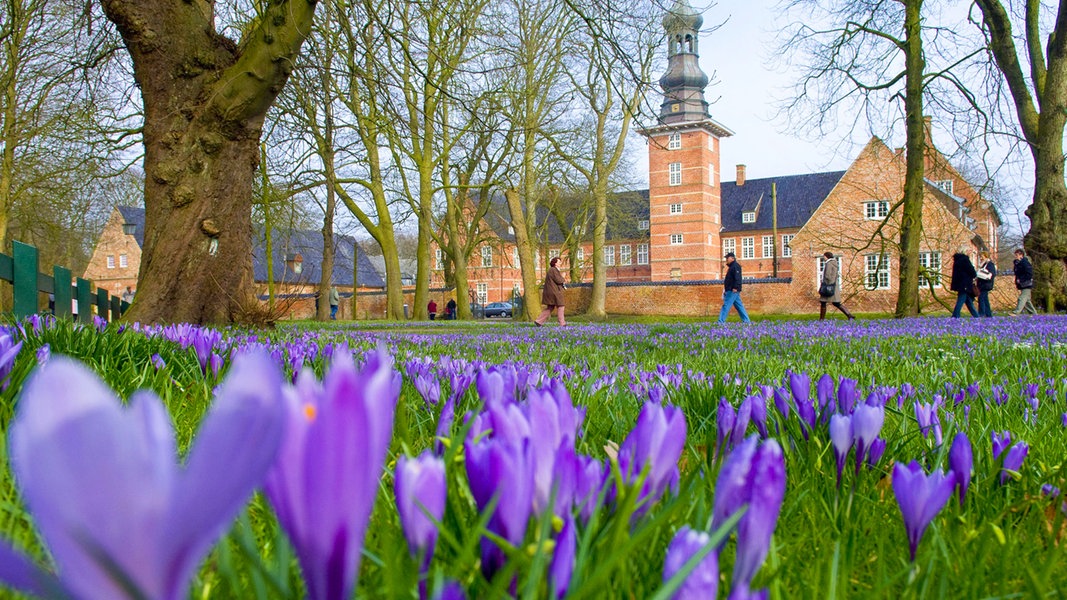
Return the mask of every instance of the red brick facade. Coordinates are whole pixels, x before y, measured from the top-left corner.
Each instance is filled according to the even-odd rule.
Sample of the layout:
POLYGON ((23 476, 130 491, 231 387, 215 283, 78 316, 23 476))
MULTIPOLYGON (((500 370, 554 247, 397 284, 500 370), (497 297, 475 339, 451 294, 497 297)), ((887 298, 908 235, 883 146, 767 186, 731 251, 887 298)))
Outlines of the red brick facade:
POLYGON ((124 233, 123 227, 125 220, 118 209, 113 209, 110 217, 102 232, 82 278, 92 281, 95 286, 104 289, 113 296, 121 297, 128 285, 136 293, 141 256, 141 248, 133 234, 124 233))

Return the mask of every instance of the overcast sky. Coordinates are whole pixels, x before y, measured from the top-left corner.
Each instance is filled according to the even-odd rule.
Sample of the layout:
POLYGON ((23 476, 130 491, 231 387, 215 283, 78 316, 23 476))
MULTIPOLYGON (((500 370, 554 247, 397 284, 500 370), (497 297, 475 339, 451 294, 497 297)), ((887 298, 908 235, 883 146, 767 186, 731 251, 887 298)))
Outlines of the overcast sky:
MULTIPOLYGON (((837 134, 818 140, 806 139, 802 126, 788 123, 775 115, 776 100, 788 96, 792 79, 789 73, 777 72, 772 58, 777 46, 778 27, 782 24, 773 8, 778 0, 721 0, 717 5, 704 10, 704 28, 699 47, 702 68, 713 80, 705 92, 712 118, 733 131, 735 135, 720 141, 722 180, 733 182, 736 164, 746 164, 749 179, 846 169, 869 138, 869 131, 850 133, 845 127, 837 134), (727 20, 721 28, 709 32, 710 27, 727 20)), ((1029 160, 1003 182, 1013 189, 1016 201, 1028 205, 1032 187, 1029 160)), ((647 186, 647 151, 638 142, 637 164, 647 186)), ((892 147, 902 146, 904 132, 902 123, 886 142, 892 147)), ((689 0, 698 11, 708 6, 700 0, 689 0)), ((1004 214, 1005 220, 1014 227, 1015 215, 1004 214)), ((934 140, 937 145, 940 133, 935 129, 934 140)), ((650 101, 658 107, 659 97, 650 101)))

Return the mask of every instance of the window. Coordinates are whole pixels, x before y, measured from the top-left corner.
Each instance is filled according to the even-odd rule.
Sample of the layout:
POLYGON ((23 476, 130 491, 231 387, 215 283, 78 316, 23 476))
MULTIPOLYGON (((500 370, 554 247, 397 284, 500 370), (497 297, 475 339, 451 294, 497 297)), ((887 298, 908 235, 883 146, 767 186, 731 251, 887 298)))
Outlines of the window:
POLYGON ((435 266, 434 268, 438 270, 442 269, 443 257, 443 253, 442 249, 438 248, 435 251, 435 266))
POLYGON ((742 259, 754 259, 754 237, 742 237, 742 259))
POLYGON ((890 289, 889 257, 885 254, 870 254, 865 256, 865 287, 870 290, 879 289, 890 289))
POLYGON ((107 268, 110 269, 114 269, 115 267, 115 257, 112 255, 108 255, 107 258, 107 268))
POLYGON ((637 265, 645 265, 649 264, 649 244, 645 243, 637 245, 637 265))
POLYGON ((756 213, 753 211, 747 211, 742 213, 742 223, 754 223, 756 219, 756 213))
POLYGON ((682 181, 681 166, 681 162, 669 163, 669 186, 676 186, 681 185, 682 181))
POLYGON ((791 247, 791 243, 794 236, 793 234, 782 235, 782 242, 781 257, 791 257, 792 253, 791 247))
POLYGON ((507 233, 510 235, 514 235, 515 233, 514 227, 510 225, 507 228, 507 233))
POLYGON ((575 256, 577 262, 577 266, 581 267, 584 262, 584 248, 577 248, 575 256))
POLYGON ((683 238, 682 234, 670 234, 670 245, 679 245, 683 243, 683 238))
POLYGON ((884 200, 882 201, 872 201, 864 203, 864 211, 865 219, 869 220, 880 219, 887 217, 889 213, 889 202, 884 200))
POLYGON ((640 220, 638 224, 638 229, 642 231, 646 231, 650 229, 650 224, 649 220, 645 219, 646 220, 640 220))
POLYGON ((762 254, 763 258, 774 258, 774 235, 763 235, 762 238, 762 254))
POLYGON ((619 251, 620 265, 625 266, 631 265, 631 246, 627 244, 628 245, 619 245, 619 251))
POLYGON ((728 238, 723 240, 723 251, 724 257, 728 253, 736 253, 736 242, 735 238, 728 238))
POLYGON ((586 228, 584 224, 576 224, 574 227, 574 235, 579 238, 585 235, 586 231, 586 228))
POLYGON ((552 258, 555 258, 560 256, 560 250, 558 249, 550 249, 548 255, 550 262, 552 258))
POLYGON ((918 281, 920 289, 928 288, 932 282, 933 287, 941 287, 941 252, 919 252, 920 273, 918 281), (924 277, 924 269, 926 273, 924 277))
POLYGON ((511 249, 513 250, 512 255, 512 266, 516 268, 520 267, 520 261, 519 252, 517 246, 516 246, 511 249))
POLYGON ((708 168, 708 179, 709 185, 714 186, 716 181, 716 168, 714 163, 709 163, 708 168))
POLYGON ((670 275, 671 280, 677 281, 681 280, 682 272, 681 268, 672 268, 670 275))
POLYGON ((482 259, 481 264, 482 267, 492 267, 492 248, 489 246, 481 246, 481 255, 482 259))
POLYGON ((681 134, 676 132, 669 135, 667 147, 670 150, 676 150, 681 148, 681 134))
POLYGON ((126 254, 123 254, 119 255, 119 267, 124 268, 128 267, 128 258, 126 254))
POLYGON ((487 283, 477 283, 476 289, 478 303, 483 305, 487 304, 488 296, 488 288, 487 283))
POLYGON ((615 246, 606 246, 604 249, 604 260, 606 266, 615 266, 615 246))
POLYGON ((948 179, 944 180, 933 181, 934 185, 940 189, 948 194, 954 194, 954 183, 952 179, 948 179))
POLYGON ((669 208, 670 214, 674 215, 675 214, 682 214, 682 203, 672 203, 669 208))

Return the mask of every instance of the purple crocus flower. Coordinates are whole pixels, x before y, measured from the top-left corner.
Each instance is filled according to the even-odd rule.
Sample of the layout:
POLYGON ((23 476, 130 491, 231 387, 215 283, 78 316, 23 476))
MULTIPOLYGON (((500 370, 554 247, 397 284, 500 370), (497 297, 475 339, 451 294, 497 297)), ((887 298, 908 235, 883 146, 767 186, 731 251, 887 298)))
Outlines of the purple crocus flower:
POLYGON ((462 586, 457 581, 449 581, 435 592, 433 596, 433 600, 467 600, 468 597, 462 586))
POLYGON ((318 600, 351 596, 359 569, 365 532, 376 496, 385 457, 392 435, 393 417, 402 379, 393 368, 392 358, 382 350, 370 353, 361 372, 348 352, 334 351, 329 369, 320 385, 307 369, 299 374, 295 388, 287 388, 288 425, 282 451, 267 481, 266 492, 298 556, 310 598, 318 600))
POLYGON ((765 560, 776 525, 785 492, 786 478, 783 452, 776 440, 768 440, 761 445, 753 457, 749 488, 748 510, 738 523, 737 538, 737 552, 733 575, 731 597, 752 597, 749 587, 753 578, 765 560))
POLYGON ((158 353, 154 353, 151 357, 151 361, 153 365, 157 371, 162 370, 166 365, 165 361, 162 358, 158 353))
POLYGON ((960 505, 963 506, 967 490, 970 482, 973 463, 973 457, 972 446, 965 432, 960 432, 955 437, 949 451, 949 465, 954 476, 959 498, 960 505))
MULTIPOLYGON (((479 510, 486 511, 495 497, 497 501, 488 523, 488 529, 514 546, 519 545, 523 540, 532 506, 531 500, 534 492, 534 459, 529 439, 512 440, 494 434, 478 439, 472 427, 465 446, 466 466, 470 488, 479 510)), ((483 572, 489 577, 504 565, 505 555, 492 541, 482 538, 483 572)))
MULTIPOLYGON (((839 487, 843 469, 848 453, 852 446, 853 440, 852 423, 853 419, 849 415, 833 414, 830 419, 829 430, 831 441, 835 455, 837 470, 837 481, 839 487)), ((859 462, 859 457, 857 454, 857 462, 859 462)))
POLYGON ((1014 445, 1005 452, 1000 477, 1000 483, 1004 485, 1011 476, 1011 472, 1018 472, 1021 468, 1023 461, 1028 453, 1029 447, 1025 442, 1019 442, 1014 445))
POLYGON ((38 366, 42 366, 47 363, 51 355, 50 348, 50 344, 44 344, 39 347, 36 353, 36 358, 38 366))
POLYGON ((727 443, 730 439, 736 420, 737 412, 724 396, 720 401, 716 413, 717 435, 717 441, 716 452, 718 453, 728 449, 727 443))
POLYGON ((783 420, 787 420, 790 415, 790 399, 788 395, 788 391, 784 388, 775 388, 773 392, 773 399, 776 408, 783 420))
POLYGON ((805 373, 789 373, 789 386, 795 403, 806 402, 810 399, 810 390, 811 386, 810 377, 805 373))
POLYGON ((433 554, 438 533, 437 525, 444 516, 446 497, 446 478, 444 461, 425 450, 419 457, 412 459, 402 455, 398 458, 395 471, 395 497, 399 517, 412 554, 416 557, 421 557, 423 567, 427 567, 433 554))
POLYGON ((819 403, 819 410, 821 421, 826 424, 829 420, 829 415, 836 410, 835 401, 835 386, 833 378, 829 374, 825 374, 816 382, 816 392, 819 403))
POLYGON ((13 338, 7 333, 0 333, 0 383, 0 390, 6 390, 10 382, 9 378, 14 368, 15 360, 23 345, 23 341, 14 342, 13 338))
POLYGON ((867 456, 870 446, 879 435, 884 423, 884 408, 879 405, 863 404, 855 408, 852 418, 852 429, 853 441, 856 447, 855 464, 855 473, 859 474, 860 468, 867 456))
POLYGON ((607 477, 610 470, 605 462, 585 455, 577 455, 578 466, 574 500, 575 506, 578 510, 583 523, 587 523, 596 509, 606 482, 607 477))
POLYGON ((619 468, 625 480, 632 484, 647 467, 649 471, 639 498, 656 502, 668 488, 675 489, 679 479, 678 462, 685 444, 686 434, 686 423, 684 415, 678 407, 646 403, 642 409, 634 428, 620 446, 618 457, 619 468))
POLYGON ((577 545, 577 534, 576 525, 572 516, 568 516, 557 538, 549 570, 551 585, 556 598, 563 598, 568 590, 575 563, 575 557, 577 545))
POLYGON ((744 403, 749 405, 748 412, 754 425, 762 438, 766 439, 769 434, 766 423, 767 417, 766 398, 760 394, 747 396, 744 403))
MULTIPOLYGON (((672 596, 672 600, 696 600, 716 597, 718 582, 718 567, 717 552, 709 551, 692 570, 672 596)), ((699 552, 710 544, 710 536, 705 532, 693 530, 684 525, 676 534, 668 546, 663 571, 663 582, 669 581, 699 552)))
POLYGON ((886 449, 886 441, 880 437, 875 439, 871 442, 867 459, 867 463, 870 468, 877 466, 886 449))
POLYGON ((926 475, 918 462, 913 461, 905 467, 901 462, 894 465, 892 485, 903 518, 909 543, 910 559, 914 561, 918 545, 928 525, 943 507, 951 495, 956 479, 938 470, 926 475))
POLYGON ((200 428, 184 466, 178 464, 173 429, 165 408, 153 392, 135 392, 126 408, 98 378, 79 363, 57 356, 38 369, 22 394, 10 436, 12 465, 27 505, 56 565, 57 576, 47 575, 5 547, 5 554, 17 561, 2 570, 7 583, 25 591, 60 590, 74 597, 89 599, 125 598, 134 593, 141 597, 174 600, 184 597, 200 562, 271 468, 283 434, 284 415, 279 395, 281 380, 276 368, 264 357, 248 354, 237 361, 200 428))
POLYGON ((730 439, 730 447, 735 446, 743 440, 751 419, 752 407, 750 402, 745 401, 739 406, 730 439))
POLYGON ((1005 431, 1001 433, 991 432, 992 450, 994 460, 998 459, 1003 452, 1011 443, 1011 435, 1009 431, 1005 431))
POLYGON ((843 413, 852 413, 860 397, 857 387, 856 380, 848 378, 843 378, 839 381, 837 396, 838 410, 843 413))

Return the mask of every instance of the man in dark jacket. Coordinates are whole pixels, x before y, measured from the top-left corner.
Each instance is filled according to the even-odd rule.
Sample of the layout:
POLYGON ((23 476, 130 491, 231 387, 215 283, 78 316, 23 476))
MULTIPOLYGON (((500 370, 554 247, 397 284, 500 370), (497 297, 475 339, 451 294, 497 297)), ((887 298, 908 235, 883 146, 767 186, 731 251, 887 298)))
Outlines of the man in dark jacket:
POLYGON ((718 322, 723 323, 726 319, 731 307, 736 306, 737 311, 743 322, 748 323, 750 319, 745 309, 740 296, 742 285, 742 271, 741 267, 737 261, 734 253, 730 252, 725 255, 727 270, 724 281, 723 305, 719 317, 718 322))
POLYGON ((1014 250, 1015 257, 1014 264, 1014 276, 1016 288, 1019 290, 1019 295, 1016 309, 1009 314, 1012 316, 1017 316, 1025 310, 1031 314, 1036 314, 1036 309, 1031 300, 1032 289, 1034 284, 1033 277, 1033 268, 1022 248, 1014 250))
POLYGON ((950 290, 957 292, 957 300, 952 315, 955 319, 960 317, 962 308, 965 304, 972 317, 979 316, 974 305, 974 284, 976 276, 976 270, 970 258, 966 253, 966 248, 960 248, 960 251, 953 255, 950 290))

